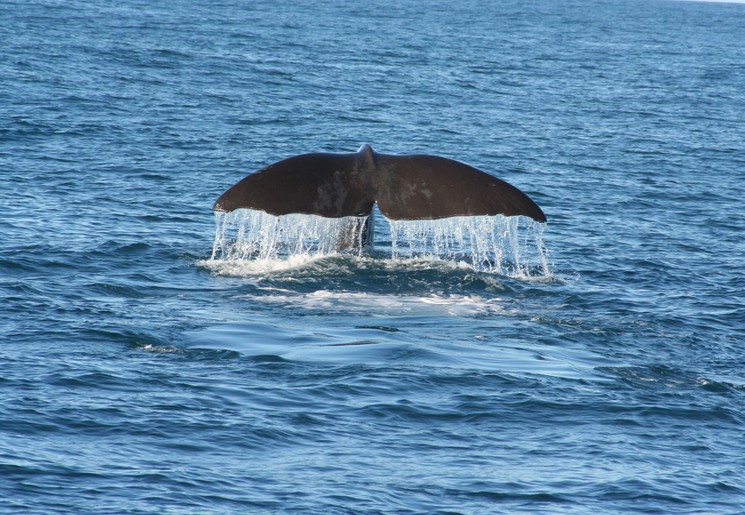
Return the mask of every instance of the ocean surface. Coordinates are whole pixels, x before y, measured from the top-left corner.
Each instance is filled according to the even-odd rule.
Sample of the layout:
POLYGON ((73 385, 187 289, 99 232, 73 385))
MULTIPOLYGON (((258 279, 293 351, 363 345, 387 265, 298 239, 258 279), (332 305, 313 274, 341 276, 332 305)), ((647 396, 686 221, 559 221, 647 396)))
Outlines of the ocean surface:
POLYGON ((271 1, 0 0, 0 512, 29 514, 428 513, 745 513, 745 243, 745 4, 644 0, 461 0, 271 1), (230 221, 210 210, 218 195, 245 175, 282 158, 310 151, 353 152, 364 142, 384 153, 428 153, 461 160, 508 181, 528 193, 548 214, 547 225, 504 217, 390 224, 378 215, 374 248, 340 253, 327 245, 333 230, 311 215, 270 220, 250 212, 230 221), (256 215, 288 237, 281 249, 252 227, 256 215), (316 239, 314 248, 289 246, 297 238, 316 239), (251 245, 275 245, 260 257, 251 245))

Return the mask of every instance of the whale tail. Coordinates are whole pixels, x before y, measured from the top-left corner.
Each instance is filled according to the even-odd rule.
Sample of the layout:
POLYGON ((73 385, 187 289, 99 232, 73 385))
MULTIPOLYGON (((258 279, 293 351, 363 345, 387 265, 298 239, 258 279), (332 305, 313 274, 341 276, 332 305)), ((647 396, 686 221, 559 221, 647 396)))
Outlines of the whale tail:
POLYGON ((519 189, 504 181, 463 163, 442 157, 427 155, 398 156, 394 155, 379 155, 379 165, 390 173, 381 174, 381 183, 376 190, 375 198, 381 211, 386 217, 396 220, 436 219, 459 216, 497 215, 512 216, 522 215, 530 217, 539 222, 546 222, 546 216, 534 201, 519 189))
POLYGON ((350 154, 313 153, 291 157, 268 166, 242 179, 219 197, 213 206, 213 210, 228 212, 241 208, 258 209, 273 215, 296 213, 314 214, 326 217, 368 216, 376 202, 383 216, 395 220, 414 220, 483 215, 527 216, 539 222, 546 222, 546 217, 541 208, 523 192, 508 183, 470 166, 447 158, 428 155, 396 155, 378 154, 365 144, 358 153, 350 154))

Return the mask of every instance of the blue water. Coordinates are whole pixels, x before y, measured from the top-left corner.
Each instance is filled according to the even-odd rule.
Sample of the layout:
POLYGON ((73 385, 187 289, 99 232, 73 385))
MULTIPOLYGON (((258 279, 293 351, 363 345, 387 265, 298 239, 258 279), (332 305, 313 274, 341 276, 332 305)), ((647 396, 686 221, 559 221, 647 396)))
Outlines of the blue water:
POLYGON ((745 295, 742 203, 745 192, 745 4, 660 1, 402 0, 267 2, 0 0, 0 342, 0 512, 12 513, 745 513, 745 295), (538 238, 547 259, 525 269, 484 267, 464 254, 403 256, 394 252, 390 225, 378 217, 379 241, 371 251, 271 262, 211 260, 217 226, 210 207, 218 195, 243 176, 285 156, 314 151, 353 152, 364 142, 385 153, 428 153, 460 159, 523 188, 550 218, 538 238))

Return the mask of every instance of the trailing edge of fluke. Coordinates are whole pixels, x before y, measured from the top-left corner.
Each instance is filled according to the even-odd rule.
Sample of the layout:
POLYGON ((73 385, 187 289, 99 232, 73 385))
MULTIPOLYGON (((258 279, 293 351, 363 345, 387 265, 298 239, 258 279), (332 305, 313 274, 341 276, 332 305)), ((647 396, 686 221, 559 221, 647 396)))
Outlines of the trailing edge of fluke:
POLYGON ((223 193, 214 204, 213 210, 227 212, 242 208, 261 210, 273 215, 283 215, 293 213, 313 214, 331 218, 369 215, 376 202, 383 216, 395 220, 415 220, 484 215, 527 216, 539 222, 546 222, 546 217, 541 208, 524 193, 508 183, 470 166, 451 159, 428 155, 392 155, 375 153, 370 145, 364 144, 358 152, 349 154, 319 153, 304 154, 281 160, 247 176, 223 193))

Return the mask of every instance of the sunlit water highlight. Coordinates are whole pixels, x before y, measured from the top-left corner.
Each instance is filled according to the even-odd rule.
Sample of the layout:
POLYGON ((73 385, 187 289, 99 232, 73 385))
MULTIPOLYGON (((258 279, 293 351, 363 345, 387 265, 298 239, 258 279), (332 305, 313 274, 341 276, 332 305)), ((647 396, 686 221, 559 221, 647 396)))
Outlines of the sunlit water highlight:
POLYGON ((344 253, 361 256, 366 252, 375 252, 377 256, 395 261, 414 260, 442 260, 471 267, 475 270, 522 279, 546 279, 551 277, 547 250, 543 243, 544 224, 536 223, 524 217, 485 216, 455 217, 437 220, 387 220, 377 224, 375 232, 379 234, 380 243, 367 248, 363 245, 361 229, 367 221, 366 217, 326 218, 314 215, 296 214, 276 216, 252 209, 239 209, 229 213, 215 212, 216 229, 211 259, 201 262, 205 266, 221 274, 234 275, 263 273, 302 266, 315 260, 344 253))

